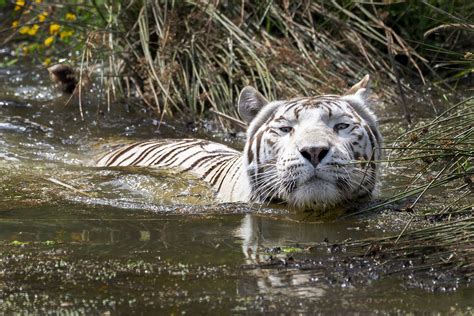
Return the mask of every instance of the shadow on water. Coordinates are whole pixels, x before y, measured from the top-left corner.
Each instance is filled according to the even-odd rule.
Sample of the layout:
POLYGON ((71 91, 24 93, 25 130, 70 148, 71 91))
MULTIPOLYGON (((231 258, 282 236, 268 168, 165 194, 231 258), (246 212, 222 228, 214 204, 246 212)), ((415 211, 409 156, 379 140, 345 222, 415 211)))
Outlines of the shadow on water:
MULTIPOLYGON (((454 312, 468 310, 472 305, 473 289, 427 291, 395 276, 382 276, 373 269, 375 262, 349 261, 344 249, 335 251, 333 245, 344 240, 382 236, 403 226, 390 217, 384 219, 352 218, 334 221, 302 220, 306 214, 293 214, 285 209, 242 204, 215 204, 207 187, 192 177, 178 177, 171 171, 96 168, 91 165, 97 156, 108 149, 102 144, 118 144, 151 137, 209 137, 213 129, 204 124, 200 129, 183 122, 164 124, 158 130, 157 122, 130 104, 116 107, 109 113, 96 104, 85 104, 85 122, 76 107, 64 105, 67 100, 53 92, 45 70, 20 68, 0 70, 0 265, 0 312, 98 312, 145 312, 161 310, 169 313, 206 311, 239 313, 268 311, 299 312, 333 311, 364 312, 454 312), (278 265, 257 265, 269 259, 278 265), (311 268, 305 268, 304 262, 311 262, 311 268)), ((217 135, 211 136, 241 147, 242 136, 217 135)), ((89 99, 100 105, 105 103, 90 92, 89 99)))

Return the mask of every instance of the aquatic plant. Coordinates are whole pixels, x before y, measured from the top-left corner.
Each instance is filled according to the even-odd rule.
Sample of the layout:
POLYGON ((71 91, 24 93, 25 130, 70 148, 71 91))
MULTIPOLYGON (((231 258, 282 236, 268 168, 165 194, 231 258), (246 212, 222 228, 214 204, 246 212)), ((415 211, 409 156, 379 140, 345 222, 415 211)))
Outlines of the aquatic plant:
POLYGON ((451 106, 431 120, 419 124, 400 136, 386 148, 390 153, 387 159, 389 166, 396 167, 396 171, 392 171, 397 177, 406 177, 408 183, 396 189, 383 201, 358 212, 358 214, 388 208, 410 215, 400 233, 393 236, 368 240, 349 241, 346 245, 366 254, 372 252, 374 258, 383 258, 387 265, 405 260, 410 263, 402 273, 424 271, 435 268, 433 275, 445 271, 451 275, 445 277, 452 280, 456 277, 460 277, 466 282, 472 282, 474 278, 474 202, 473 198, 474 188, 474 149, 472 140, 474 139, 474 97, 465 97, 459 102, 451 106))

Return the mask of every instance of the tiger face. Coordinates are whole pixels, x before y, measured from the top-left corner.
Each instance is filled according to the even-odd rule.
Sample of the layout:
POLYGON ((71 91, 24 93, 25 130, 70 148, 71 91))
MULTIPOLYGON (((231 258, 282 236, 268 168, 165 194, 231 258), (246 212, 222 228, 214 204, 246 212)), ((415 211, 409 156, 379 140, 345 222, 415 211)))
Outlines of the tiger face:
POLYGON ((243 90, 239 99, 239 113, 248 122, 247 141, 244 151, 244 162, 251 189, 251 201, 283 201, 294 207, 302 209, 318 209, 373 196, 376 189, 378 169, 373 160, 380 160, 382 140, 374 114, 368 107, 368 75, 363 80, 350 89, 344 96, 327 95, 282 101, 269 102, 253 88, 248 87, 243 90))

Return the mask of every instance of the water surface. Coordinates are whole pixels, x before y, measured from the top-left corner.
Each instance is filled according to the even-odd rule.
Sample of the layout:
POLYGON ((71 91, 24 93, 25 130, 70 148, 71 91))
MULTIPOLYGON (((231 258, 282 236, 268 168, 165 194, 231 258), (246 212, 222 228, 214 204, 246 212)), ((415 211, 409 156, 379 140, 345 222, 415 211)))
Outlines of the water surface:
MULTIPOLYGON (((402 215, 377 215, 330 220, 290 212, 281 207, 240 204, 216 204, 205 184, 190 176, 177 176, 174 172, 127 168, 118 169, 94 168, 93 161, 112 145, 155 137, 203 137, 229 143, 238 148, 242 146, 243 134, 222 134, 210 123, 194 124, 183 121, 159 122, 129 101, 114 105, 109 113, 106 102, 91 92, 83 105, 83 121, 74 99, 67 105, 68 98, 60 96, 52 89, 45 70, 31 67, 16 67, 0 71, 0 312, 128 312, 203 313, 208 310, 216 313, 277 311, 293 313, 302 312, 432 312, 451 313, 472 311, 474 291, 468 287, 445 286, 438 280, 410 281, 410 277, 375 272, 377 263, 360 258, 350 262, 345 249, 336 249, 334 245, 345 240, 384 236, 399 231, 408 219, 402 215)), ((377 109, 382 117, 393 117, 381 127, 386 131, 399 129, 400 115, 395 109, 377 109)), ((386 176, 383 191, 387 192, 405 180, 386 176)), ((395 170, 386 170, 388 176, 395 170)))

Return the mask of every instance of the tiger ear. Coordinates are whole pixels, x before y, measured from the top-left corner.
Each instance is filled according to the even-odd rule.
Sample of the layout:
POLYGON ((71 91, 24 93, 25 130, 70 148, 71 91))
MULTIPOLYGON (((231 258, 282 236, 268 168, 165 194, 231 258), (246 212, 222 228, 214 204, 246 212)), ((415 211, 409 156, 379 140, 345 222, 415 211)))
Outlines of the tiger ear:
POLYGON ((238 102, 238 110, 240 115, 242 119, 248 123, 250 123, 264 106, 269 103, 267 99, 260 93, 254 88, 250 86, 246 86, 241 90, 238 102))
POLYGON ((378 128, 377 120, 376 116, 370 107, 377 100, 371 95, 370 82, 370 78, 368 74, 363 77, 363 79, 351 87, 344 95, 341 99, 347 101, 363 119, 367 121, 369 125, 373 130, 377 130, 378 128))
POLYGON ((364 98, 369 94, 370 88, 370 77, 368 74, 364 76, 362 80, 361 80, 350 88, 349 90, 344 93, 344 95, 356 95, 361 97, 364 98))

